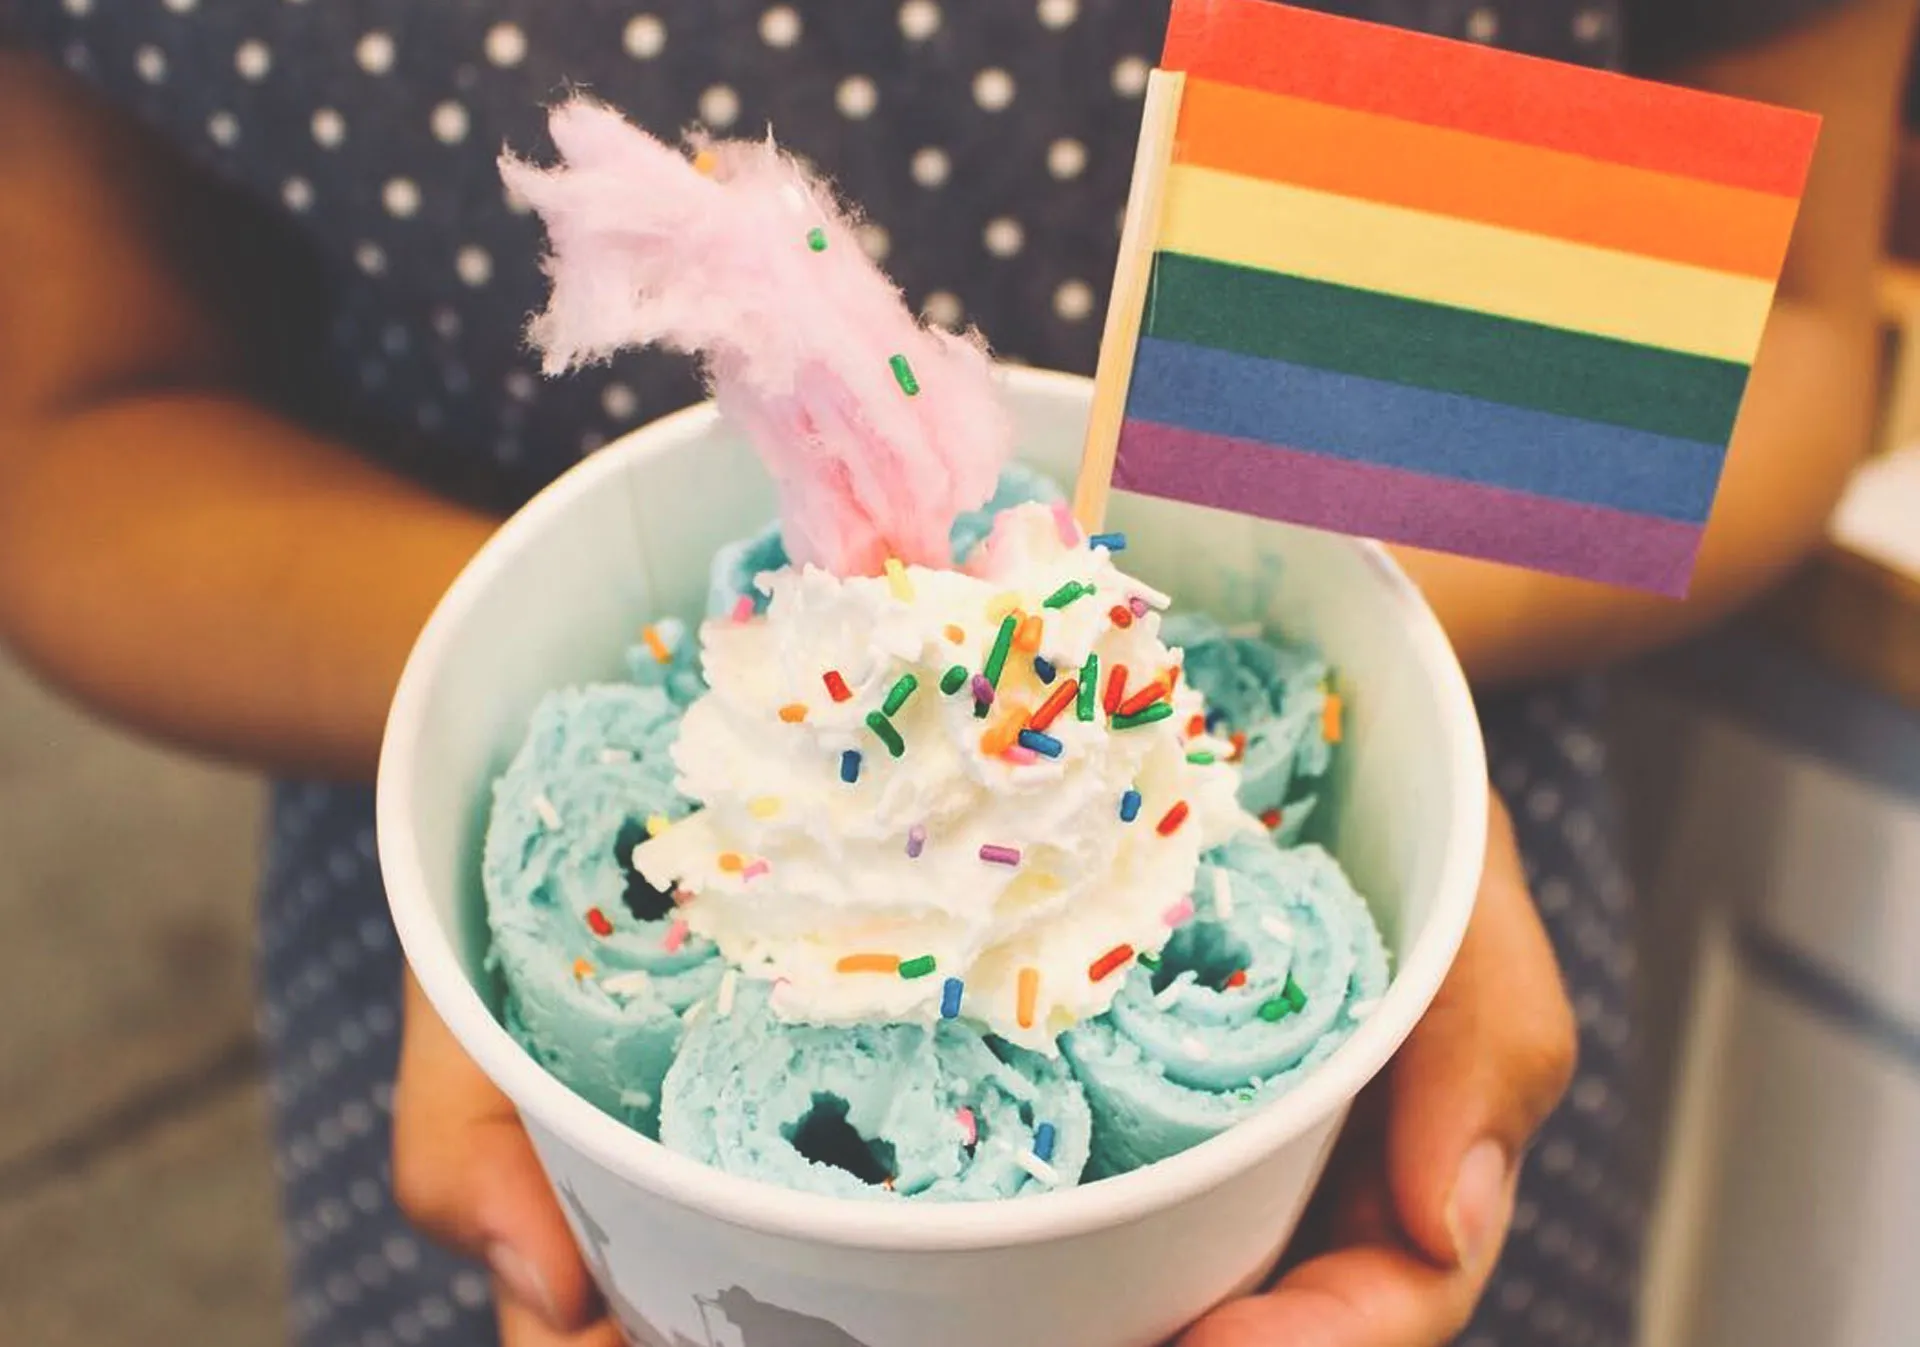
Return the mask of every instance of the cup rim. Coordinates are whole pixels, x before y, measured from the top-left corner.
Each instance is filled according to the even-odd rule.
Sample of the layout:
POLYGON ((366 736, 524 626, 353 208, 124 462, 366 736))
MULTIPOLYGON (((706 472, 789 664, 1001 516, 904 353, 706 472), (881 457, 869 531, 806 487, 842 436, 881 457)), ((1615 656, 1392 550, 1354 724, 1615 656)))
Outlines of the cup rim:
MULTIPOLYGON (((512 516, 476 553, 437 605, 410 653, 390 708, 378 769, 376 797, 378 852, 392 915, 405 956, 426 998, 458 1042, 528 1121, 627 1181, 657 1196, 739 1227, 834 1246, 922 1252, 981 1250, 1049 1241, 1124 1224, 1225 1185, 1347 1105, 1384 1067, 1430 1005, 1455 957, 1475 901, 1487 815, 1486 766, 1474 703, 1456 656, 1424 597, 1381 546, 1345 537, 1339 542, 1359 550, 1404 612, 1410 640, 1430 676, 1449 746, 1457 811, 1432 913, 1375 1010, 1353 1035, 1297 1087, 1256 1114, 1190 1150, 1124 1175, 1041 1194, 969 1203, 875 1203, 804 1193, 723 1172, 647 1138, 592 1105, 539 1066, 497 1021, 468 977, 451 935, 435 915, 410 813, 428 701, 453 639, 477 601, 530 539, 581 495, 609 487, 637 461, 704 434, 719 419, 712 403, 699 403, 638 428, 566 471, 512 516)), ((1085 401, 1090 380, 1052 371, 1005 369, 1008 391, 1053 400, 1085 401)))

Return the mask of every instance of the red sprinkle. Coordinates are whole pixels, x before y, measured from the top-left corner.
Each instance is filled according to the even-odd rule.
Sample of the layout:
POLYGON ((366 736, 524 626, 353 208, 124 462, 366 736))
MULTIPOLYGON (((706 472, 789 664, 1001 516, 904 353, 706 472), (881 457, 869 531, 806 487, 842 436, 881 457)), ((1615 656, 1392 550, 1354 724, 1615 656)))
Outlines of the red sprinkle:
POLYGON ((838 670, 828 670, 823 676, 823 681, 830 696, 836 703, 844 703, 852 698, 852 692, 838 670))
POLYGON ((1249 979, 1246 969, 1240 969, 1231 974, 1224 985, 1229 989, 1236 989, 1245 985, 1249 979))
POLYGON ((614 928, 602 910, 597 907, 590 907, 585 914, 587 923, 594 934, 603 937, 612 936, 614 928))
POLYGON ((1116 663, 1111 667, 1103 702, 1103 710, 1110 716, 1116 712, 1125 693, 1127 678, 1127 671, 1125 665, 1116 663))
POLYGON ((1078 691, 1078 681, 1070 677, 1062 681, 1029 720, 1028 727, 1036 731, 1044 732, 1065 708, 1074 701, 1078 691))
POLYGON ((1155 681, 1147 685, 1132 696, 1119 704, 1114 713, 1120 716, 1130 716, 1138 714, 1161 700, 1166 693, 1166 688, 1162 683, 1155 681))
POLYGON ((1156 825, 1157 832, 1162 836, 1171 836, 1184 823, 1190 812, 1188 804, 1183 800, 1173 805, 1156 825))
POLYGON ((1277 830, 1282 824, 1282 812, 1278 809, 1271 809, 1260 815, 1260 821, 1268 830, 1277 830))
POLYGON ((1130 610, 1125 605, 1116 605, 1109 610, 1109 617, 1114 626, 1121 629, 1130 628, 1134 619, 1130 610))
POLYGON ((1196 714, 1189 720, 1186 730, 1187 737, 1192 738, 1198 737, 1205 732, 1205 719, 1203 715, 1196 714))
POLYGON ((1123 943, 1110 950, 1089 966, 1089 979, 1094 982, 1102 981, 1133 958, 1135 951, 1131 945, 1123 943))

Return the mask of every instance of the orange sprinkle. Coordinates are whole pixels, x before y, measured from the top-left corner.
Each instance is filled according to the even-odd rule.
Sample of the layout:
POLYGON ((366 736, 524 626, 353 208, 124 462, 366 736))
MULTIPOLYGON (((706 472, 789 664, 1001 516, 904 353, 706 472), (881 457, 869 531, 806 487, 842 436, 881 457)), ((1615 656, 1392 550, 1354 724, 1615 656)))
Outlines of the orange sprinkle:
POLYGON ((1138 714, 1161 700, 1166 690, 1162 683, 1155 680, 1118 705, 1113 714, 1120 716, 1130 716, 1138 714))
POLYGON ((590 961, 584 958, 577 958, 572 965, 572 972, 577 980, 582 980, 594 972, 594 967, 590 961))
POLYGON ((1088 976, 1091 981, 1098 982, 1103 980, 1132 959, 1135 951, 1131 945, 1123 943, 1111 949, 1090 965, 1088 976))
POLYGON ((1109 610, 1109 619, 1115 627, 1122 629, 1130 628, 1133 621, 1133 616, 1130 610, 1124 605, 1116 605, 1109 610))
POLYGON ((1189 738, 1198 737, 1205 732, 1205 717, 1200 714, 1195 714, 1188 722, 1186 733, 1189 738))
POLYGON ((1126 666, 1117 663, 1111 666, 1103 703, 1103 709, 1109 716, 1115 713, 1125 693, 1127 678, 1126 666))
POLYGON ((1075 700, 1078 690, 1078 681, 1070 677, 1060 682, 1051 694, 1030 719, 1027 727, 1043 733, 1064 709, 1075 700))
POLYGON ((957 625, 949 624, 944 627, 944 635, 949 642, 957 645, 963 643, 965 639, 965 631, 957 625))
POLYGON ((718 859, 718 865, 721 871, 728 873, 738 873, 744 869, 745 863, 742 857, 736 853, 728 852, 721 854, 718 859))
POLYGON ((1228 761, 1240 761, 1243 757, 1249 740, 1245 732, 1236 731, 1229 737, 1233 748, 1228 761))
POLYGON ((1231 974, 1224 985, 1229 989, 1236 989, 1245 985, 1248 980, 1248 972, 1244 969, 1240 969, 1231 974))
POLYGON ((644 628, 641 635, 649 650, 658 663, 667 664, 672 660, 671 652, 654 626, 649 625, 644 628))
POLYGON ((1329 743, 1338 745, 1342 737, 1342 700, 1337 693, 1329 691, 1325 694, 1322 717, 1322 728, 1323 738, 1329 743))
POLYGON ((1031 1028, 1034 1023, 1040 977, 1039 970, 1033 967, 1024 967, 1018 975, 1016 1017, 1020 1028, 1031 1028))
POLYGON ((779 711, 779 717, 784 723, 797 724, 805 721, 808 714, 808 709, 804 704, 792 703, 781 707, 779 711))
POLYGON ((1181 667, 1178 663, 1168 668, 1164 676, 1164 680, 1167 686, 1170 698, 1177 687, 1181 672, 1181 667))
POLYGON ((1006 753, 1017 741, 1025 719, 1024 714, 1017 713, 1003 716, 987 729, 981 737, 980 746, 983 756, 998 757, 1006 753))
POLYGON ((868 973, 897 974, 901 961, 897 955, 878 953, 862 953, 842 957, 836 965, 836 971, 844 974, 868 973))
POLYGON ((695 170, 705 176, 712 176, 717 168, 717 161, 715 156, 710 150, 702 149, 694 156, 693 165, 695 170))
POLYGON ((1043 635, 1043 620, 1037 615, 1027 615, 1021 622, 1014 637, 1013 644, 1016 649, 1026 653, 1033 653, 1039 649, 1043 635))

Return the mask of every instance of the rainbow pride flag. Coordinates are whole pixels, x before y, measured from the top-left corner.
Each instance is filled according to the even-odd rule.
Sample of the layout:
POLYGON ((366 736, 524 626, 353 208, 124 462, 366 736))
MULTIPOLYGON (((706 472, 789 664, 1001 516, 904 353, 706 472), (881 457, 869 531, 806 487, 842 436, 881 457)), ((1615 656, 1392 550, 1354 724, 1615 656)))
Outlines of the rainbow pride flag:
POLYGON ((1162 69, 1184 74, 1114 461, 1113 487, 1674 595, 1684 594, 1791 235, 1820 123, 1812 116, 1253 0, 1175 0, 1162 69))

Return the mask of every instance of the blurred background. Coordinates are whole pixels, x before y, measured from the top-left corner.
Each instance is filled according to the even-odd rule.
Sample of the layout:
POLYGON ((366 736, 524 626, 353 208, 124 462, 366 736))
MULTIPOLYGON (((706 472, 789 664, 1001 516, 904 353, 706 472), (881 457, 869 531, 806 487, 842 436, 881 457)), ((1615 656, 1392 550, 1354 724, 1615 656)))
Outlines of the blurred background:
MULTIPOLYGON (((1910 152, 1883 285, 1889 378, 1880 449, 1836 521, 1828 552, 1738 629, 1628 673, 1614 732, 1648 930, 1641 970, 1649 1011, 1647 1088, 1665 1138, 1659 1213, 1647 1274, 1647 1347, 1887 1347, 1920 1341, 1920 870, 1920 140, 1910 152)), ((252 885, 262 802, 258 783, 123 739, 56 702, 0 655, 0 1203, 0 1341, 46 1347, 277 1343, 282 1329, 279 1230, 251 1014, 252 885)))

